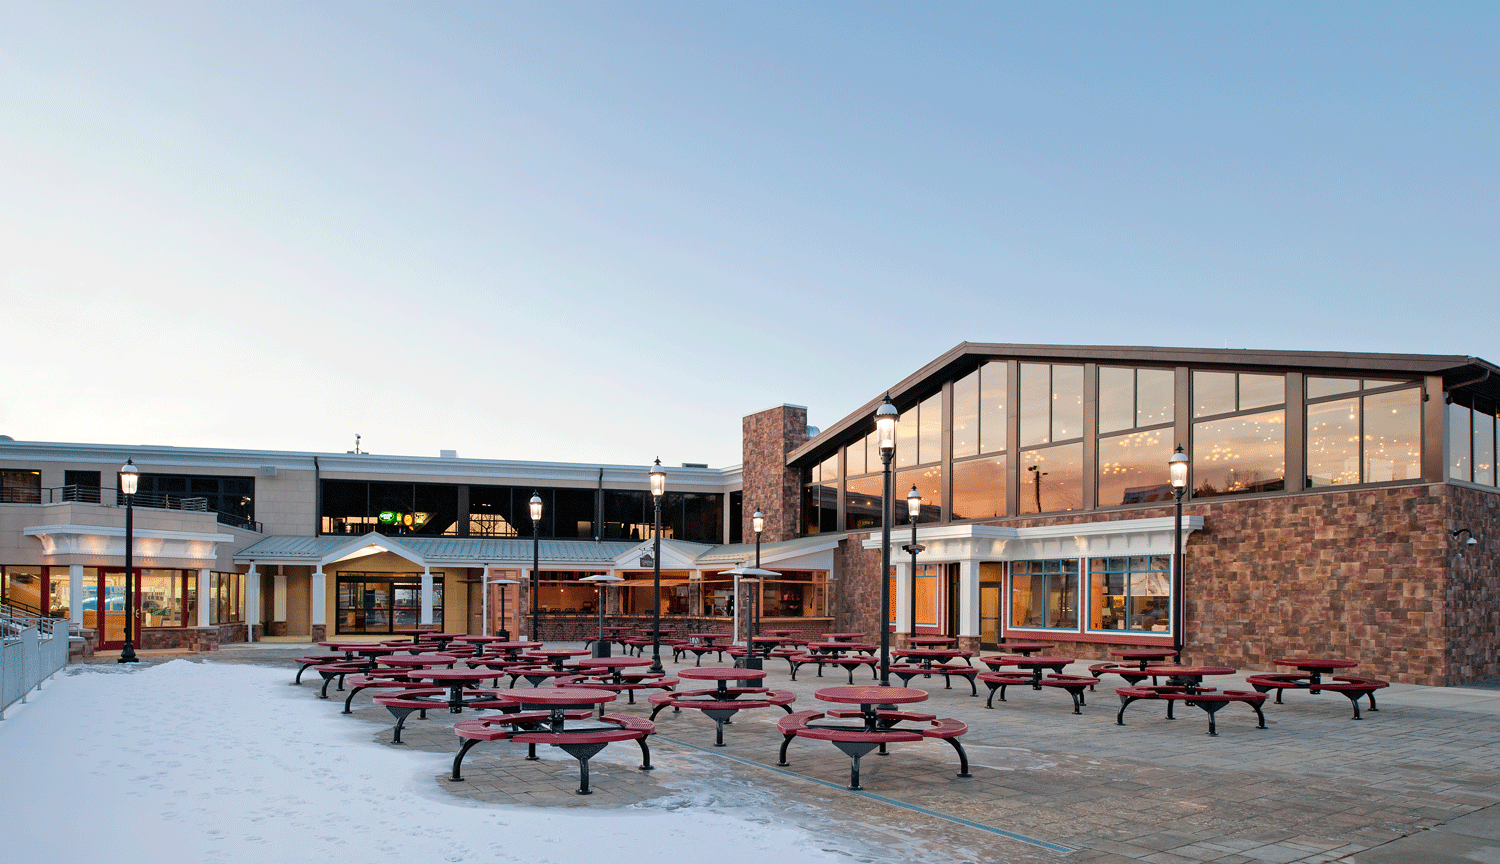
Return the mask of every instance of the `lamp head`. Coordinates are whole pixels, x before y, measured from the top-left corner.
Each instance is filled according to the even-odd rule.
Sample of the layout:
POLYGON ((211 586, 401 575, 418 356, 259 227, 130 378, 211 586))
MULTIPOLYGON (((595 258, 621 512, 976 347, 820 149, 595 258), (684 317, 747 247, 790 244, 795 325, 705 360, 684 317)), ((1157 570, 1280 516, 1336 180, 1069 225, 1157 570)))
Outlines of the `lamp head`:
POLYGON ((1174 490, 1183 490, 1187 484, 1188 468, 1189 462, 1180 443, 1169 460, 1170 484, 1174 490))
POLYGON ((922 502, 922 499, 915 483, 906 497, 910 521, 915 522, 920 515, 922 502))
POLYGON ((1467 528, 1461 528, 1449 532, 1452 537, 1456 540, 1462 535, 1467 535, 1465 545, 1473 546, 1478 544, 1478 540, 1471 529, 1467 528))
POLYGON ((877 408, 874 416, 876 424, 878 448, 882 451, 890 451, 895 449, 895 431, 899 417, 899 413, 891 401, 888 392, 881 405, 877 408))
POLYGON ((655 463, 649 474, 651 495, 658 499, 664 494, 666 477, 665 471, 661 467, 659 456, 655 461, 655 463))
POLYGON ((756 509, 752 516, 752 526, 754 533, 758 535, 764 531, 765 517, 761 510, 756 509))
POLYGON ((543 509, 543 503, 538 492, 535 491, 529 502, 530 517, 533 522, 539 522, 542 517, 543 509))
POLYGON ((121 492, 129 497, 136 494, 138 488, 139 474, 138 470, 133 464, 133 459, 127 459, 127 463, 118 471, 121 492))

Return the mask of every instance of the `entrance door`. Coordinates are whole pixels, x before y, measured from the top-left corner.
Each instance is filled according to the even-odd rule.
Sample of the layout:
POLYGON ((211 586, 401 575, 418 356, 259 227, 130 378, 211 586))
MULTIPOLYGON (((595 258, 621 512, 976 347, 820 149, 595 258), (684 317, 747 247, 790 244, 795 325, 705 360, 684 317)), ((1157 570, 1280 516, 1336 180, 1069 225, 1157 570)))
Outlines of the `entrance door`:
MULTIPOLYGON (((123 648, 125 639, 125 572, 122 568, 112 570, 100 568, 96 582, 84 584, 85 593, 83 604, 83 627, 98 630, 98 648, 104 650, 118 650, 123 648)), ((132 595, 135 617, 132 640, 137 648, 140 644, 139 624, 140 596, 139 586, 140 570, 136 569, 135 590, 132 595)))

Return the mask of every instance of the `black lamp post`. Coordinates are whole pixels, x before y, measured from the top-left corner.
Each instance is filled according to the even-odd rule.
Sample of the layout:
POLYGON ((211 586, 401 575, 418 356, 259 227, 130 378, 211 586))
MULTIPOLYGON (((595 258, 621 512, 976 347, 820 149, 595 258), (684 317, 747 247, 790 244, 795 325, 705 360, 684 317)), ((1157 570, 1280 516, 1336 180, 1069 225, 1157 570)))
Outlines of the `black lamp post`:
POLYGON ((650 487, 654 508, 653 594, 652 661, 649 671, 653 673, 664 673, 660 653, 660 591, 661 549, 661 500, 665 490, 666 476, 658 457, 649 473, 650 487))
MULTIPOLYGON (((121 654, 117 662, 122 663, 138 662, 133 643, 134 634, 133 621, 133 593, 132 589, 133 575, 133 500, 138 488, 139 473, 130 458, 118 473, 120 488, 126 499, 125 544, 125 581, 124 610, 125 619, 124 642, 121 654)), ((107 599, 103 605, 107 608, 107 599)))
POLYGON ((912 529, 912 542, 904 548, 911 556, 911 570, 909 582, 910 630, 909 638, 916 636, 916 615, 917 609, 916 584, 917 555, 925 548, 917 543, 917 522, 920 515, 922 499, 915 484, 907 495, 908 514, 912 529))
MULTIPOLYGON (((764 582, 758 577, 758 581, 754 582, 752 601, 752 637, 760 636, 761 605, 763 600, 763 590, 764 582)), ((755 535, 755 570, 761 570, 761 535, 764 529, 765 517, 762 511, 757 508, 752 515, 752 528, 755 535)), ((754 653, 755 643, 752 638, 750 655, 754 653)))
POLYGON ((887 395, 875 412, 876 436, 883 467, 881 569, 880 573, 881 599, 879 614, 879 624, 881 637, 880 686, 890 686, 889 677, 890 639, 889 626, 890 604, 890 548, 892 481, 891 464, 895 449, 895 432, 899 414, 887 395))
POLYGON ((540 575, 539 570, 539 526, 543 511, 543 501, 535 490, 529 503, 530 515, 533 525, 532 609, 533 615, 532 641, 541 642, 539 623, 540 619, 539 590, 540 575))
POLYGON ((592 655, 595 658, 607 658, 611 656, 611 646, 604 636, 605 606, 605 589, 611 584, 623 581, 621 577, 610 574, 595 574, 581 579, 578 581, 596 583, 598 590, 598 632, 592 655))
POLYGON ((1179 443, 1169 461, 1170 480, 1175 500, 1175 512, 1173 566, 1173 607, 1171 617, 1175 658, 1177 662, 1181 662, 1181 656, 1185 643, 1185 583, 1183 570, 1184 560, 1182 544, 1182 502, 1188 479, 1189 460, 1179 443))

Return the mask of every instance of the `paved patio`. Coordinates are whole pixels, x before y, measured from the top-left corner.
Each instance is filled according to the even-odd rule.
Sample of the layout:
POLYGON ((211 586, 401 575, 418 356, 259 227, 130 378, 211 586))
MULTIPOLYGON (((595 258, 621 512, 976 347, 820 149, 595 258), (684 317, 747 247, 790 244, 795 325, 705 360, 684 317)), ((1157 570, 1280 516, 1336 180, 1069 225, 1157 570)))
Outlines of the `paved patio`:
MULTIPOLYGON (((1267 730, 1256 729, 1254 714, 1244 705, 1228 705, 1218 714, 1218 737, 1209 737, 1204 712, 1181 705, 1170 722, 1161 703, 1137 702, 1126 711, 1126 726, 1115 725, 1118 679, 1105 679, 1077 717, 1065 692, 1014 687, 991 711, 958 680, 950 691, 939 676, 910 682, 932 692, 932 699, 912 708, 966 721, 972 779, 958 779, 956 754, 940 740, 893 746, 890 757, 866 756, 862 764, 863 793, 846 790, 850 761, 826 742, 794 740, 786 769, 776 766, 778 709, 741 712, 725 730, 726 747, 714 748, 714 723, 697 711, 658 715, 658 733, 650 742, 655 772, 638 772, 639 752, 634 745, 610 747, 592 761, 593 796, 578 797, 575 761, 544 751, 542 763, 526 762, 522 744, 481 744, 466 757, 462 783, 435 775, 434 790, 495 803, 577 807, 681 807, 709 803, 751 814, 759 807, 867 852, 870 860, 942 861, 1217 862, 1500 862, 1500 738, 1500 689, 1393 686, 1376 694, 1380 709, 1355 722, 1343 695, 1287 692, 1284 705, 1266 704, 1267 730)), ((818 678, 809 666, 792 683, 783 660, 767 663, 768 686, 798 692, 797 709, 820 706, 813 691, 847 682, 842 671, 818 678)), ((189 658, 285 666, 289 685, 295 668, 289 661, 308 646, 260 644, 189 658)), ((456 753, 448 714, 409 722, 401 747, 456 753)), ((361 693, 349 722, 368 725, 372 745, 390 746, 391 716, 361 693)), ((623 698, 610 709, 648 715, 648 704, 626 705, 623 698)), ((1246 688, 1241 677, 1213 679, 1213 686, 1246 688)), ((321 681, 313 676, 301 684, 312 700, 321 681)), ((857 671, 855 683, 874 683, 857 671)))

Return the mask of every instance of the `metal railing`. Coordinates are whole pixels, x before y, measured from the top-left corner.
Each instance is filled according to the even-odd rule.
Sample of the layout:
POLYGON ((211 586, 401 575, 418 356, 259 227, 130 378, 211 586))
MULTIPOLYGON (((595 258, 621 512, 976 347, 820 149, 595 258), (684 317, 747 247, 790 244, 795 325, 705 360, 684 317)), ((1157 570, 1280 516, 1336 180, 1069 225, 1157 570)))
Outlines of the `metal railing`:
MULTIPOLYGON (((65 486, 39 489, 15 488, 0 489, 0 503, 37 504, 81 503, 97 504, 104 503, 112 494, 115 506, 123 507, 126 503, 124 494, 116 490, 103 490, 99 487, 73 484, 65 486)), ((264 534, 261 523, 238 514, 210 510, 208 498, 202 497, 190 497, 182 498, 163 494, 139 493, 134 496, 134 506, 138 508, 175 510, 191 512, 214 512, 219 523, 264 534)))
POLYGON ((0 607, 0 720, 3 712, 18 701, 23 701, 31 691, 66 665, 69 654, 69 629, 67 620, 31 617, 13 614, 10 607, 0 607))

